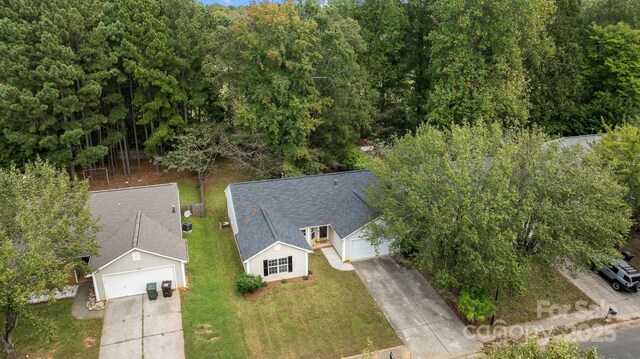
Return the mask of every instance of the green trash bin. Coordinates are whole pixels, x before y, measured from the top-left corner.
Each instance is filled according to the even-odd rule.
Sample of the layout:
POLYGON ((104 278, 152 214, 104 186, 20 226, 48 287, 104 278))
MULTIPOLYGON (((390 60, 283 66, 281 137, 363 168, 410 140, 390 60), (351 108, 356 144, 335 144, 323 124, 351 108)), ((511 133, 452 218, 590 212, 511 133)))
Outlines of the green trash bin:
POLYGON ((146 291, 148 295, 148 299, 151 300, 156 300, 158 296, 158 293, 156 288, 156 284, 155 282, 151 282, 146 284, 146 291))

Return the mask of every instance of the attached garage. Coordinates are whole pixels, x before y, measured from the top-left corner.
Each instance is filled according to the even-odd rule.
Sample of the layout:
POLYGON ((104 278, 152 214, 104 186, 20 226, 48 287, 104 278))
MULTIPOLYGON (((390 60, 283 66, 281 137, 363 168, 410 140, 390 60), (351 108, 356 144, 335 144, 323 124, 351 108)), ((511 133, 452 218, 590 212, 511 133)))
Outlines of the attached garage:
MULTIPOLYGON (((387 255, 390 251, 389 249, 390 243, 389 241, 381 243, 378 247, 374 246, 367 238, 366 226, 360 229, 345 238, 347 245, 347 257, 351 260, 357 260, 364 259, 380 255, 387 255)), ((377 223, 380 223, 380 218, 377 223)))
POLYGON ((351 242, 352 249, 351 250, 351 260, 355 260, 373 257, 377 255, 384 255, 389 254, 389 243, 385 242, 378 247, 378 252, 376 252, 376 247, 369 242, 368 240, 364 239, 359 239, 353 240, 351 242))
POLYGON ((159 289, 161 281, 170 280, 176 285, 176 276, 174 268, 172 265, 163 267, 144 269, 138 271, 126 272, 103 275, 103 281, 105 296, 110 299, 127 296, 141 294, 145 293, 147 283, 156 282, 159 289))

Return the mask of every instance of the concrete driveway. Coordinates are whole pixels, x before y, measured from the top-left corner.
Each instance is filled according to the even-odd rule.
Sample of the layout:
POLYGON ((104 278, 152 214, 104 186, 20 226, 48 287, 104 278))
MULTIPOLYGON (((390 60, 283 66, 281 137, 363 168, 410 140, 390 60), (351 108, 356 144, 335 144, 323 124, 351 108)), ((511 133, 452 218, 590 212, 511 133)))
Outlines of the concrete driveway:
POLYGON ((426 281, 418 271, 393 258, 388 256, 352 263, 361 279, 385 314, 394 329, 405 344, 411 350, 412 358, 452 358, 465 356, 479 351, 481 347, 477 341, 464 335, 464 325, 449 308, 439 295, 426 281))
POLYGON ((413 358, 454 358, 471 354, 480 350, 480 345, 474 338, 470 338, 464 335, 464 325, 418 271, 395 259, 387 256, 363 261, 353 262, 356 271, 373 297, 384 312, 387 318, 400 338, 410 350, 413 358))
POLYGON ((591 272, 583 273, 579 273, 575 278, 564 271, 563 275, 579 289, 583 292, 597 304, 601 306, 605 313, 611 305, 618 311, 618 318, 623 319, 628 319, 640 316, 640 294, 636 293, 621 292, 617 292, 611 287, 610 283, 599 275, 591 272))
POLYGON ((104 322, 99 359, 108 359, 139 358, 151 359, 158 358, 184 358, 184 341, 182 327, 181 309, 179 292, 174 290, 172 298, 163 298, 161 292, 156 301, 149 301, 147 295, 141 295, 119 298, 108 301, 105 309, 104 322))

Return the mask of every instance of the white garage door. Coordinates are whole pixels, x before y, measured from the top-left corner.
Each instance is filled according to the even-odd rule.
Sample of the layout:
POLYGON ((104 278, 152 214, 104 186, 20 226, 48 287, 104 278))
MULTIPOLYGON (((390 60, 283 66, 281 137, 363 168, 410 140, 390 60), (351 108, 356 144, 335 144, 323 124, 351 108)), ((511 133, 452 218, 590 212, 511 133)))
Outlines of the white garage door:
POLYGON ((176 287, 176 278, 174 266, 171 265, 167 266, 159 267, 130 272, 118 273, 103 275, 103 282, 105 290, 106 299, 110 299, 146 293, 146 284, 152 282, 156 282, 156 288, 160 291, 161 282, 167 280, 172 280, 172 287, 176 287))
MULTIPOLYGON (((351 240, 351 260, 361 259, 376 256, 376 250, 375 246, 371 244, 368 240, 363 239, 351 240)), ((378 248, 378 255, 384 255, 389 253, 389 242, 383 242, 378 248)))

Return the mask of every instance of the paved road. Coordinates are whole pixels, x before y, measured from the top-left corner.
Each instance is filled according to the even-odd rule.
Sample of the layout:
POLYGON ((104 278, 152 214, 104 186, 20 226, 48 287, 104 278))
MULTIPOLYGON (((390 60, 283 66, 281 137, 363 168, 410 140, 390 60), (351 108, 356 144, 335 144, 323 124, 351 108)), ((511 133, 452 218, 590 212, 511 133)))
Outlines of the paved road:
POLYGON ((621 331, 617 331, 614 341, 604 342, 597 342, 593 341, 581 343, 581 347, 586 348, 595 346, 597 348, 599 356, 609 359, 635 359, 639 357, 640 347, 640 328, 632 328, 621 331))
POLYGON ((181 309, 179 292, 175 290, 171 298, 163 298, 161 292, 156 301, 149 301, 147 295, 137 295, 109 300, 106 305, 99 359, 136 359, 140 358, 149 359, 161 358, 184 359, 184 341, 182 327, 181 309))
POLYGON ((438 294, 426 281, 418 271, 388 256, 362 261, 358 261, 353 263, 357 273, 387 317, 394 329, 405 344, 411 350, 412 358, 426 358, 424 359, 459 357, 477 352, 480 348, 479 344, 475 339, 464 336, 464 326, 438 294))

